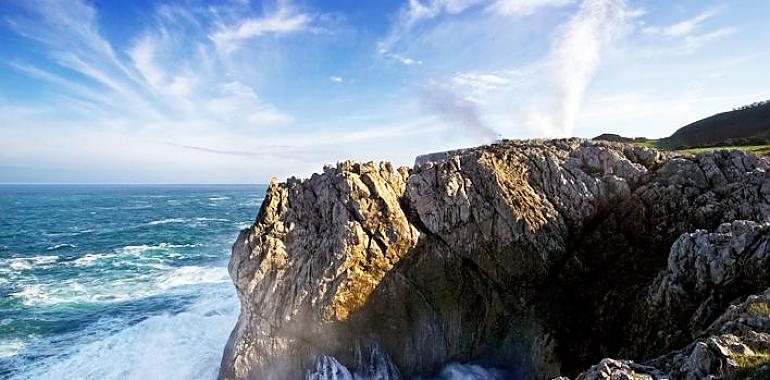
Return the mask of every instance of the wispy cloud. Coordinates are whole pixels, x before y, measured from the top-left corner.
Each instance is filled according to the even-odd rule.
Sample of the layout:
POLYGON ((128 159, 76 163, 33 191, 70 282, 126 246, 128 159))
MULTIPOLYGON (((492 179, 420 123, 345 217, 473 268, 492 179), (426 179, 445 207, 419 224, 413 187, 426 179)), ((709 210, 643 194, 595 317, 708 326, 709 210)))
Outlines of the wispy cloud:
POLYGON ((411 32, 413 28, 420 23, 434 18, 442 14, 458 14, 468 9, 486 1, 484 0, 429 0, 425 2, 421 0, 409 0, 406 6, 402 7, 395 22, 387 36, 378 42, 378 51, 383 57, 408 65, 416 64, 422 62, 411 58, 402 56, 391 51, 394 45, 411 32))
POLYGON ((329 79, 334 82, 340 83, 343 82, 343 78, 339 76, 330 76, 329 79))
POLYGON ((533 14, 542 8, 553 7, 562 7, 574 3, 575 0, 498 0, 491 4, 488 9, 502 15, 511 16, 524 16, 533 14))
POLYGON ((483 97, 492 91, 508 87, 514 79, 522 75, 521 71, 513 70, 505 70, 503 71, 496 71, 482 72, 478 71, 457 73, 451 79, 452 85, 460 89, 471 97, 477 100, 483 97))
POLYGON ((250 18, 240 21, 235 25, 227 25, 212 33, 210 37, 219 51, 225 54, 229 54, 241 47, 241 44, 247 40, 262 36, 268 34, 280 35, 296 32, 307 29, 310 25, 312 18, 309 14, 299 12, 290 6, 288 2, 283 1, 278 4, 278 8, 275 12, 256 18, 250 18))
MULTIPOLYGON (((18 32, 47 46, 47 52, 61 68, 77 72, 90 80, 76 81, 23 62, 14 62, 13 67, 25 74, 67 91, 88 107, 83 107, 84 111, 101 110, 112 119, 126 119, 126 124, 147 125, 163 123, 172 124, 193 120, 200 124, 218 125, 222 127, 241 127, 284 124, 291 122, 293 118, 260 98, 253 88, 231 76, 225 63, 219 60, 214 48, 205 36, 185 34, 185 28, 201 28, 200 19, 211 14, 194 14, 188 9, 162 6, 148 27, 126 50, 126 55, 118 54, 113 47, 101 34, 96 23, 97 15, 94 8, 80 0, 67 3, 43 2, 26 5, 32 17, 13 20, 18 32)), ((282 8, 276 15, 266 16, 260 29, 255 18, 240 22, 231 35, 218 29, 218 38, 232 42, 242 38, 254 38, 261 31, 286 31, 300 24, 296 15, 282 8), (280 23, 287 20, 288 26, 280 23)), ((97 124, 104 121, 92 120, 97 124)))
POLYGON ((721 7, 709 9, 689 19, 666 26, 651 26, 643 28, 641 32, 652 35, 658 35, 670 37, 676 37, 685 36, 690 34, 700 27, 703 23, 717 15, 722 11, 721 7))
POLYGON ((379 53, 385 58, 399 63, 407 66, 416 65, 422 65, 423 61, 408 57, 398 54, 390 52, 382 48, 379 53))
POLYGON ((721 6, 708 9, 688 19, 666 26, 650 26, 646 27, 641 30, 643 34, 661 39, 665 42, 670 42, 676 44, 673 48, 665 46, 653 48, 652 51, 665 55, 679 55, 692 54, 702 47, 720 38, 733 34, 737 32, 737 28, 730 26, 725 26, 710 30, 703 30, 706 28, 705 24, 723 12, 725 7, 721 6))

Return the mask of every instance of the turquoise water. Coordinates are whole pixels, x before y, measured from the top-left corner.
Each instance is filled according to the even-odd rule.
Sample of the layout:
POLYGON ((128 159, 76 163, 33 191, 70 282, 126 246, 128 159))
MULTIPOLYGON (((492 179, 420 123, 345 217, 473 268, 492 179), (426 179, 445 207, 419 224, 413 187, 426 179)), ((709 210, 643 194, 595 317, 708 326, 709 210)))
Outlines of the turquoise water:
POLYGON ((226 271, 230 248, 239 230, 251 224, 262 200, 265 186, 222 186, 0 185, 0 378, 86 379, 125 378, 215 378, 222 350, 238 314, 238 301, 226 271))

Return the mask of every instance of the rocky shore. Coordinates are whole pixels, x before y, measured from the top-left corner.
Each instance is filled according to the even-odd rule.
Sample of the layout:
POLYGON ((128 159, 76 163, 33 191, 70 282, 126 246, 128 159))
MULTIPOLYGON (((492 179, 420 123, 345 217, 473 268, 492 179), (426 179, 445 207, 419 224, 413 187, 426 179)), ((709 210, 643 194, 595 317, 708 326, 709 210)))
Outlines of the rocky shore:
POLYGON ((514 378, 543 379, 565 376, 579 379, 749 377, 770 376, 770 250, 770 161, 745 152, 727 151, 687 156, 619 143, 566 139, 558 140, 511 141, 424 157, 412 169, 384 163, 341 163, 307 179, 271 183, 255 224, 242 232, 234 245, 229 268, 241 302, 241 315, 222 357, 221 378, 298 379, 329 357, 360 373, 374 369, 393 378, 433 375, 447 361, 472 362, 509 370, 514 378), (375 348, 389 354, 389 361, 361 354, 375 348))

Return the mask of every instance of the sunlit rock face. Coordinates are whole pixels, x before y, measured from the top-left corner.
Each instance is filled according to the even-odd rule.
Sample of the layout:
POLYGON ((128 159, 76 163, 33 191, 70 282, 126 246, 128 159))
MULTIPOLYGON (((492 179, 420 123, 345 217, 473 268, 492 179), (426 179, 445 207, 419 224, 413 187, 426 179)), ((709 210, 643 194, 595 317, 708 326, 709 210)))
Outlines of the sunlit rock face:
MULTIPOLYGON (((684 283, 678 277, 667 282, 672 246, 683 233, 716 229, 721 223, 736 220, 765 221, 770 215, 769 162, 737 151, 686 157, 628 145, 571 139, 541 141, 510 141, 422 158, 414 168, 396 168, 389 164, 343 162, 307 179, 272 182, 254 226, 242 232, 235 244, 229 268, 241 301, 241 315, 224 353, 220 377, 268 379, 427 378, 454 370, 448 363, 473 363, 500 370, 503 378, 547 378, 578 373, 606 356, 629 355, 629 359, 645 360, 687 340, 673 337, 657 348, 634 349, 634 344, 681 328, 690 309, 645 318, 638 313, 662 302, 653 294, 667 294, 666 285, 684 283)), ((755 291, 764 278, 742 288, 742 292, 755 291)), ((613 368, 640 368, 616 361, 613 368)), ((697 262, 682 255, 682 266, 697 262)), ((717 319, 719 313, 710 313, 702 322, 717 319)))

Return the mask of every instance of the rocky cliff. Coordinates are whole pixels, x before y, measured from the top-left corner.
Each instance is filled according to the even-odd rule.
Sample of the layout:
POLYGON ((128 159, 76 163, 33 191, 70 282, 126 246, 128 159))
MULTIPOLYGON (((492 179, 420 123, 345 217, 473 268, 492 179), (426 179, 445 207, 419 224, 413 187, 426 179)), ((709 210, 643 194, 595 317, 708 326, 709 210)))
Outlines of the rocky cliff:
POLYGON ((510 378, 550 378, 563 375, 583 378, 629 376, 682 378, 743 373, 769 357, 770 307, 762 308, 770 281, 770 161, 742 152, 717 152, 691 157, 615 143, 571 139, 542 141, 509 141, 420 160, 414 168, 396 168, 387 163, 342 163, 304 180, 271 183, 255 224, 241 233, 234 246, 229 269, 241 301, 241 315, 225 350, 220 377, 265 379, 320 378, 311 369, 347 367, 360 378, 375 372, 386 378, 430 376, 448 361, 473 362, 507 370, 510 378))

